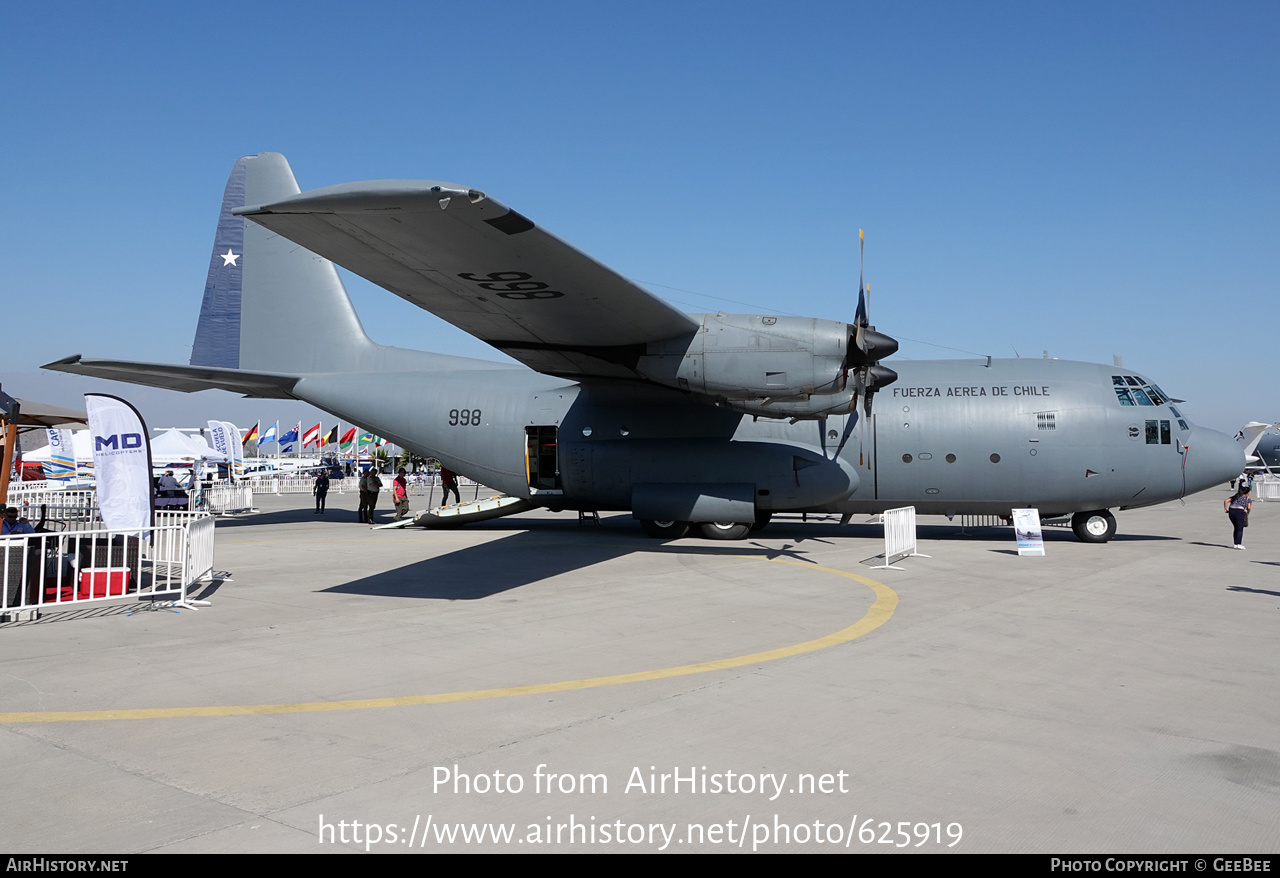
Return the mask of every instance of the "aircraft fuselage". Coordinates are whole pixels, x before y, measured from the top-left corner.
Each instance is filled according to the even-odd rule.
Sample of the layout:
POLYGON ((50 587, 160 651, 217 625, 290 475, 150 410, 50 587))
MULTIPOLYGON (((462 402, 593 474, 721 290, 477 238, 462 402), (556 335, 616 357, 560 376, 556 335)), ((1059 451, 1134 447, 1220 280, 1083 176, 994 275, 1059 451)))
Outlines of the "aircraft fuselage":
POLYGON ((464 359, 455 370, 438 368, 447 358, 435 356, 434 371, 367 375, 312 375, 300 380, 295 394, 501 491, 551 508, 634 510, 646 486, 693 485, 708 494, 723 493, 762 512, 799 511, 861 513, 913 504, 920 513, 1006 514, 1014 507, 1037 507, 1044 515, 1160 503, 1222 483, 1234 467, 1238 449, 1228 436, 1189 424, 1172 405, 1121 405, 1112 382, 1135 373, 1103 365, 1053 360, 904 361, 897 364, 900 380, 877 395, 871 420, 856 414, 795 422, 740 414, 665 388, 610 381, 570 382, 520 368, 472 370, 464 359), (539 468, 535 446, 555 445, 539 468))

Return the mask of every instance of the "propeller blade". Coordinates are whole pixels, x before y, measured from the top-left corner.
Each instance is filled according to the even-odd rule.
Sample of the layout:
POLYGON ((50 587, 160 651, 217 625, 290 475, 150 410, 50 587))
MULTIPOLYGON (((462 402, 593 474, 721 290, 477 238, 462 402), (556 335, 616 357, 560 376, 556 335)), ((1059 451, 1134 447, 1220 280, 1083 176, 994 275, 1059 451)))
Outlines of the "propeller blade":
POLYGON ((872 398, 875 392, 897 380, 897 373, 879 364, 881 360, 890 356, 898 350, 898 342, 891 337, 876 331, 869 321, 869 287, 865 282, 865 231, 859 229, 859 258, 860 264, 858 304, 853 323, 849 325, 850 333, 845 362, 846 376, 851 369, 854 377, 855 398, 854 407, 856 412, 857 398, 861 395, 866 416, 870 418, 872 407, 872 398))
POLYGON ((855 328, 854 335, 854 342, 858 349, 865 351, 864 343, 862 337, 862 331, 869 323, 867 314, 866 295, 866 289, 864 281, 864 246, 865 240, 863 230, 859 229, 859 247, 860 269, 858 301, 853 324, 855 328))

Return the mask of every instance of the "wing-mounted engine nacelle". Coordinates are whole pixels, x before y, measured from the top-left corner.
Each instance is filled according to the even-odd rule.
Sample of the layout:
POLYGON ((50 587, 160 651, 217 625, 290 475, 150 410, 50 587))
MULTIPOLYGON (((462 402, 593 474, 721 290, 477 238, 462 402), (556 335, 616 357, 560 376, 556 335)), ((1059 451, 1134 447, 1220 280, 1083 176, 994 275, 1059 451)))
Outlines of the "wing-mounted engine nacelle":
POLYGON ((636 369, 651 381, 708 397, 716 404, 749 414, 774 418, 812 418, 852 412, 857 403, 855 384, 848 379, 850 326, 840 321, 782 316, 708 314, 699 316, 701 327, 693 335, 649 344, 636 369))

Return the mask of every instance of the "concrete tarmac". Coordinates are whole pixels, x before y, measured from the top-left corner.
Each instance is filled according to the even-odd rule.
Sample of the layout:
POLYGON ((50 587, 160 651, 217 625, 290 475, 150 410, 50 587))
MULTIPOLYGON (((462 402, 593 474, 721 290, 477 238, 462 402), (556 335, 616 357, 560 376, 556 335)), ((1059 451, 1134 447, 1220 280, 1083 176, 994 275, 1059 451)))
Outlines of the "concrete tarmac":
POLYGON ((0 745, 7 781, 0 790, 3 848, 29 853, 536 851, 819 852, 1274 853, 1280 849, 1280 648, 1280 503, 1256 503, 1244 551, 1231 550, 1223 489, 1157 508, 1118 513, 1119 536, 1107 545, 1082 545, 1066 530, 1047 528, 1045 557, 1019 557, 1009 527, 960 536, 944 519, 920 518, 921 552, 898 571, 869 569, 882 545, 879 526, 781 518, 743 542, 652 541, 624 514, 580 526, 574 514, 531 513, 452 531, 372 530, 355 522, 355 496, 331 495, 327 514, 313 515, 307 496, 257 497, 261 513, 218 521, 216 567, 227 575, 195 592, 211 605, 196 612, 113 604, 0 626, 0 745))

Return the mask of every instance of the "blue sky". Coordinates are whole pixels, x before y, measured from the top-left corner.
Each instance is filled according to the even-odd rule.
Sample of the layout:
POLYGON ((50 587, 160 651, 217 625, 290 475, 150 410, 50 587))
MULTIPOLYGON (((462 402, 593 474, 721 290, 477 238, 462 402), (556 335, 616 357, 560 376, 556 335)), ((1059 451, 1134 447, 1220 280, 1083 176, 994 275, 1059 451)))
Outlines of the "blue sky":
MULTIPOLYGON (((865 228, 873 322, 902 341, 901 357, 1050 355, 1109 363, 1114 353, 1182 399, 1192 419, 1231 432, 1247 419, 1280 419, 1274 384, 1280 353, 1267 332, 1280 276, 1280 7, 1273 3, 644 3, 474 2, 465 4, 313 3, 7 4, 0 14, 5 209, 0 218, 7 339, 0 351, 0 382, 7 393, 75 406, 83 390, 106 389, 136 400, 152 424, 311 418, 309 408, 212 392, 188 396, 38 372, 39 365, 72 353, 172 362, 188 360, 222 187, 236 157, 261 151, 284 152, 304 189, 370 178, 439 179, 481 188, 608 265, 689 310, 770 311, 851 320, 857 284, 857 228, 865 228)), ((383 343, 497 359, 491 348, 378 288, 345 276, 369 335, 383 343)))

